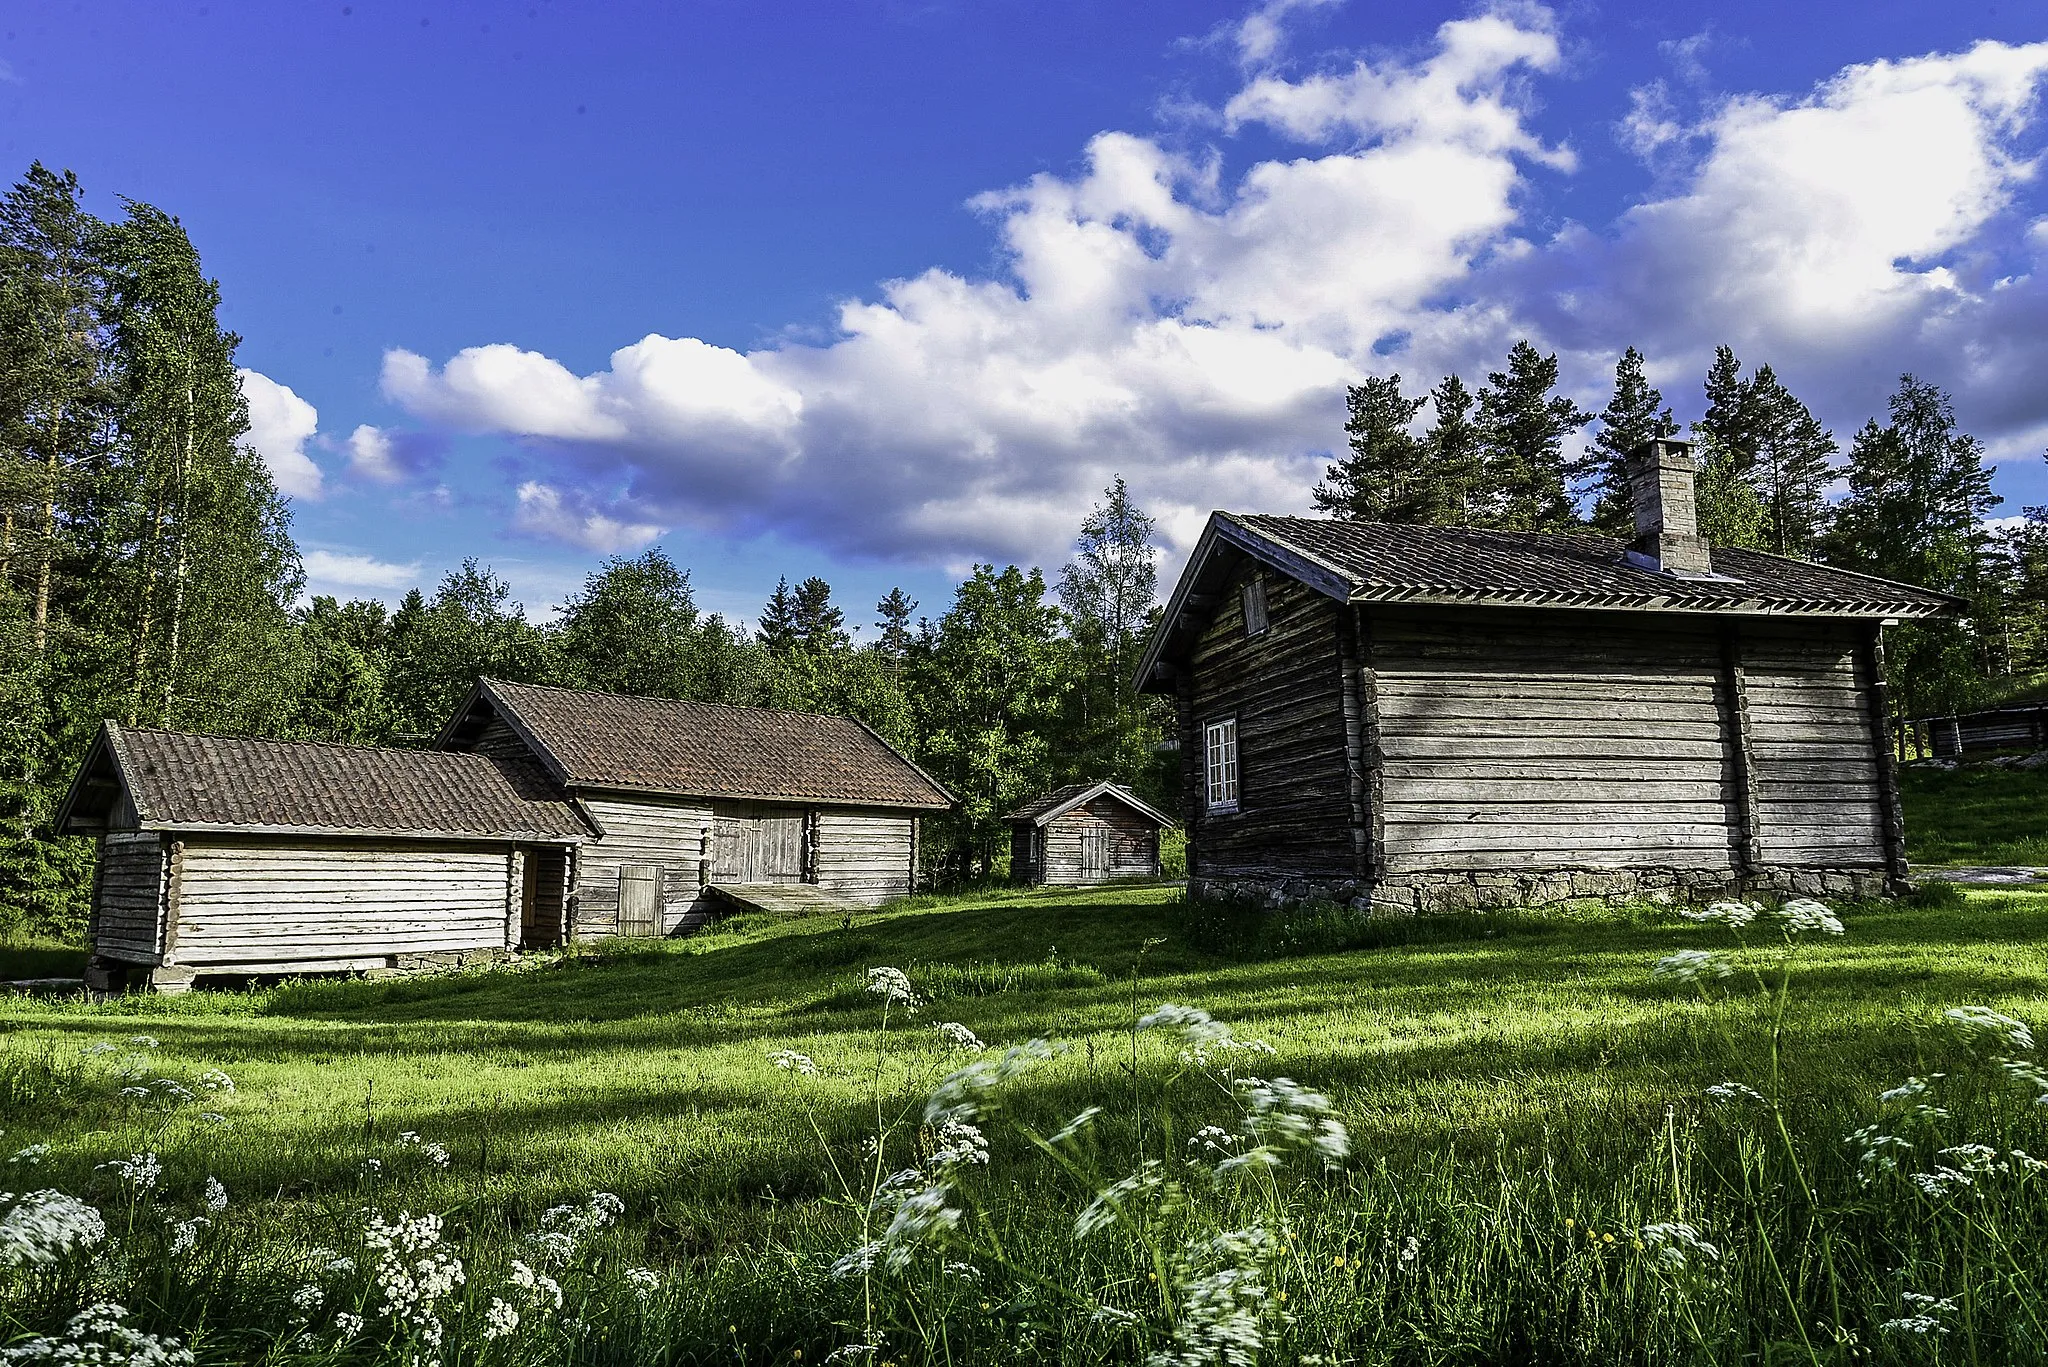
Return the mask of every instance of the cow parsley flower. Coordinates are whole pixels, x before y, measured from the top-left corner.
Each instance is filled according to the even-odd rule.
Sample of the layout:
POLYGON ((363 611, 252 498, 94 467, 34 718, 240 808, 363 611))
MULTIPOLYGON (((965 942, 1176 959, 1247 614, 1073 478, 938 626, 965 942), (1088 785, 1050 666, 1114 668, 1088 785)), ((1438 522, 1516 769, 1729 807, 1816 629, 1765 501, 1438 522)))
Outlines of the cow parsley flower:
POLYGON ((467 1280, 463 1264, 443 1243, 441 1217, 431 1213, 415 1216, 406 1211, 390 1222, 373 1212, 364 1233, 364 1246, 378 1255, 371 1279, 381 1299, 377 1310, 429 1343, 438 1347, 443 1328, 437 1312, 439 1305, 467 1280))
POLYGON ((929 1160, 935 1169, 944 1170, 965 1166, 986 1165, 989 1160, 989 1144, 981 1129, 970 1121, 950 1115, 939 1123, 936 1136, 938 1146, 929 1160))
POLYGON ((110 1170, 139 1193, 153 1189, 161 1178, 163 1169, 158 1156, 153 1152, 132 1154, 126 1159, 112 1161, 97 1166, 102 1170, 110 1170))
POLYGON ((36 1166, 50 1151, 50 1146, 45 1143, 35 1143, 27 1146, 19 1150, 7 1161, 11 1164, 21 1164, 27 1166, 36 1166))
POLYGON ((542 1249, 547 1261, 557 1266, 566 1266, 573 1261, 582 1245, 589 1237, 614 1225, 624 1210, 624 1204, 616 1195, 605 1192, 592 1193, 582 1206, 563 1205, 551 1208, 543 1214, 539 1230, 529 1236, 529 1241, 542 1249))
POLYGON ((513 1260, 510 1265, 510 1279, 513 1286, 525 1292, 529 1304, 559 1310, 564 1302, 562 1287, 554 1278, 534 1269, 521 1260, 513 1260))
POLYGON ((1116 1222, 1130 1204, 1162 1187, 1165 1180, 1158 1160, 1147 1159, 1136 1170, 1101 1190, 1075 1220, 1074 1237, 1078 1240, 1085 1239, 1116 1222))
POLYGON ((1053 1048, 1045 1039, 1033 1039, 1024 1044, 1007 1048, 999 1057, 990 1051, 943 1078, 928 1100, 925 1112, 925 1123, 936 1125, 950 1116, 971 1120, 978 1116, 988 1093, 1023 1072, 1053 1057, 1053 1048))
POLYGON ((229 1203, 228 1194, 223 1184, 215 1177, 209 1175, 204 1186, 203 1199, 204 1207, 211 1212, 218 1213, 226 1209, 229 1203))
POLYGON ((1867 1186, 1879 1172, 1897 1172, 1900 1159, 1912 1149, 1910 1141, 1897 1136, 1884 1134, 1874 1125, 1860 1128, 1845 1137, 1844 1141, 1859 1148, 1859 1168, 1861 1180, 1867 1186))
POLYGON ((1731 929, 1741 929, 1753 923, 1761 911, 1761 907, 1754 903, 1732 900, 1724 900, 1711 903, 1703 909, 1680 909, 1679 916, 1697 922, 1723 925, 1731 929))
POLYGON ((1075 1137, 1091 1126, 1096 1118, 1103 1113, 1103 1108, 1098 1106, 1090 1106, 1074 1116, 1059 1130, 1052 1135, 1048 1142, 1056 1144, 1075 1137))
POLYGON ((223 1071, 213 1068, 202 1073, 198 1080, 199 1086, 206 1091, 227 1094, 234 1094, 237 1088, 230 1076, 223 1071))
POLYGON ((1694 950, 1682 950, 1658 959, 1652 966, 1652 978, 1688 984, 1731 977, 1733 968, 1724 956, 1714 951, 1694 950))
POLYGON ((901 1199, 881 1239, 885 1260, 892 1269, 899 1270, 909 1265, 916 1253, 926 1242, 940 1240, 958 1226, 965 1212, 951 1204, 952 1185, 944 1181, 935 1181, 901 1199))
POLYGON ((199 1233, 212 1223, 205 1216, 196 1216, 189 1220, 177 1221, 172 1224, 169 1251, 173 1257, 180 1257, 196 1250, 199 1233))
POLYGON ((82 1367, 190 1367, 194 1360, 193 1353, 175 1338, 146 1334, 122 1323, 129 1312, 117 1303, 100 1302, 87 1306, 68 1322, 64 1338, 40 1336, 0 1351, 0 1361, 22 1364, 46 1363, 82 1367))
POLYGON ((810 1056, 791 1050, 783 1049, 772 1052, 769 1056, 772 1065, 778 1069, 807 1076, 816 1074, 818 1070, 815 1062, 810 1056))
POLYGON ((520 1322, 519 1312, 502 1298, 494 1297, 485 1312, 482 1337, 487 1340, 495 1340, 507 1337, 516 1332, 520 1322))
POLYGON ((4 1216, 0 1216, 0 1266, 49 1266, 66 1257, 100 1246, 107 1239, 107 1228, 101 1215, 91 1206, 65 1193, 47 1189, 18 1196, 0 1191, 0 1202, 14 1202, 4 1216))
POLYGON ((1788 935, 1819 933, 1838 936, 1845 934, 1845 926, 1827 906, 1817 901, 1802 898, 1785 902, 1777 912, 1788 935))
POLYGON ((1718 1103, 1727 1104, 1742 1102, 1753 1102, 1764 1105, 1766 1100, 1759 1092, 1745 1084, 1733 1080, 1712 1085, 1705 1089, 1705 1096, 1718 1103))
POLYGON ((973 1052, 980 1052, 988 1047, 967 1027, 959 1022, 942 1022, 935 1026, 936 1033, 950 1046, 973 1052))
POLYGON ((160 1047, 159 1041, 155 1038, 144 1034, 137 1034, 127 1038, 126 1043, 133 1047, 147 1049, 155 1049, 160 1047))
POLYGON ((658 1290, 661 1284, 660 1275, 651 1269, 643 1267, 629 1267, 623 1273, 624 1281, 643 1304, 658 1290))
POLYGON ((1718 1263, 1722 1258, 1718 1247, 1704 1239, 1697 1228, 1688 1223, 1675 1221, 1646 1224, 1639 1233, 1642 1243, 1653 1259, 1664 1270, 1678 1272, 1706 1264, 1718 1263))
POLYGON ((297 1288, 290 1297, 294 1307, 303 1313, 309 1313, 317 1309, 324 1303, 325 1293, 318 1285, 306 1284, 297 1288))
POLYGON ((866 991, 882 998, 885 1005, 900 1004, 911 1014, 915 1014, 923 1004, 921 997, 914 989, 907 976, 899 969, 891 967, 877 967, 868 969, 866 991))
POLYGON ((2035 1105, 2048 1106, 2048 1072, 2028 1061, 2008 1058, 2000 1061, 2000 1066, 2010 1079, 2023 1086, 2035 1089, 2039 1092, 2035 1105))
POLYGON ((345 1339, 352 1338, 360 1333, 364 1324, 363 1318, 357 1314, 345 1311, 336 1313, 335 1326, 340 1336, 345 1339))
POLYGON ((2034 1038, 2029 1027, 2023 1022, 1981 1006, 1971 1005, 1947 1009, 1943 1016, 1958 1033, 1971 1042, 1994 1045, 2018 1051, 2030 1051, 2034 1046, 2034 1038))
POLYGON ((1269 1325, 1285 1321, 1268 1291, 1265 1266, 1277 1247, 1270 1233, 1259 1227, 1221 1232, 1197 1249, 1180 1281, 1181 1311, 1171 1343, 1148 1357, 1148 1367, 1252 1367, 1265 1355, 1269 1325))

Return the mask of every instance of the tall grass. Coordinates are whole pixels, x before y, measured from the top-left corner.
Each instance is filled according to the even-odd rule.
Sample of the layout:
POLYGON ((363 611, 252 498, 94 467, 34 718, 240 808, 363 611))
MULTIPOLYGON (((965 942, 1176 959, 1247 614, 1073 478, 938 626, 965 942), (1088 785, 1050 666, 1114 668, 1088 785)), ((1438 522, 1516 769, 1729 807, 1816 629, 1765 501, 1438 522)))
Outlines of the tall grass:
MULTIPOLYGON (((1644 907, 1556 922, 1415 923, 1409 941, 1321 958, 1267 943, 1252 963, 1186 946, 1146 903, 1102 903, 1114 926, 1005 901, 997 911, 1051 941, 1020 957, 971 909, 918 913, 864 927, 773 927, 715 948, 425 984, 342 984, 184 1001, 163 1017, 57 1010, 0 1054, 0 1123, 51 1148, 0 1168, 8 1191, 60 1190, 89 1204, 106 1237, 0 1273, 6 1332, 50 1337, 41 1358, 126 1332, 210 1362, 1160 1362, 2027 1362, 2048 1358, 2033 1251, 2048 1245, 2047 1086, 2020 1002, 2039 1000, 2038 948, 1984 949, 1972 999, 1918 995, 1963 942, 1923 941, 1955 911, 1850 909, 1840 939, 1818 921, 1722 912, 1704 924, 1644 907), (590 1075, 589 1111, 558 1127, 541 1121, 557 1072, 635 1066, 639 1112, 590 1075), (443 1099, 496 1069, 534 1082, 479 1109, 443 1099), (1859 1017, 1840 1008, 1841 973, 1861 955, 1857 992, 1893 1005, 1859 1017), (1351 983, 1357 1017, 1319 1016, 1304 1000, 1351 983), (472 1037, 452 1070, 426 1044, 454 1030, 472 1037), (555 1018, 518 1034, 518 1011, 545 997, 555 1018), (105 1299, 128 1308, 67 1330, 80 1308, 105 1299), (906 973, 854 961, 889 950, 906 973)), ((2029 901, 1972 902, 1981 925, 2039 926, 2029 901)))

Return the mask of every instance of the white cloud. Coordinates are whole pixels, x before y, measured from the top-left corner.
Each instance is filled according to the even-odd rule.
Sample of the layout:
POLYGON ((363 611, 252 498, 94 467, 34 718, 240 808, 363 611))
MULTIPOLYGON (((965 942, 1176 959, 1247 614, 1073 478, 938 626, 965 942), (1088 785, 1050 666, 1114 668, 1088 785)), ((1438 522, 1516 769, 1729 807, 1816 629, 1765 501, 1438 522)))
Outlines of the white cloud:
POLYGON ((322 494, 322 471, 303 449, 317 431, 317 409, 289 388, 252 369, 242 368, 237 373, 249 411, 250 427, 246 440, 262 459, 279 491, 290 497, 316 499, 322 494))
POLYGON ((376 426, 364 423, 354 429, 347 441, 351 471, 378 483, 396 483, 405 479, 405 472, 396 460, 393 442, 388 434, 376 426))
POLYGON ((587 496, 575 491, 566 492, 535 480, 519 485, 514 525, 517 529, 604 554, 614 554, 647 546, 662 534, 664 528, 655 524, 629 522, 600 507, 587 496))
POLYGON ((1838 426, 1875 409, 1896 371, 1912 365, 1954 389, 1991 440, 2048 423, 2048 301, 2035 281, 2048 239, 2019 209, 2033 172, 2026 150, 2048 48, 1981 44, 1965 52, 1854 66, 1802 96, 1740 96, 1685 115, 1662 87, 1646 87, 1612 120, 1661 166, 1657 190, 1613 221, 1531 238, 1532 205, 1576 160, 1530 125, 1531 81, 1563 66, 1556 20, 1537 6, 1502 8, 1442 25, 1426 53, 1328 65, 1295 77, 1274 68, 1292 3, 1261 7, 1229 35, 1247 74, 1211 123, 1227 137, 1255 126, 1298 150, 1230 172, 1225 157, 1122 131, 1095 136, 1077 173, 1040 175, 972 202, 998 235, 1002 268, 983 279, 932 269, 840 307, 835 340, 743 352, 655 334, 618 350, 606 368, 581 376, 544 354, 502 342, 465 349, 440 365, 404 349, 386 355, 384 394, 433 427, 519 438, 535 476, 519 488, 517 527, 598 551, 632 548, 681 523, 740 533, 772 529, 844 553, 931 558, 1059 556, 1088 501, 1119 471, 1182 547, 1212 507, 1301 508, 1341 430, 1343 384, 1397 367, 1415 388, 1452 369, 1476 380, 1519 335, 1565 352, 1569 381, 1594 398, 1623 345, 1644 347, 1660 375, 1698 375, 1717 341, 1773 363, 1838 426))
POLYGON ((383 561, 365 553, 314 549, 303 553, 302 560, 309 582, 323 588, 360 589, 391 591, 408 589, 419 583, 422 565, 416 561, 406 564, 383 561))

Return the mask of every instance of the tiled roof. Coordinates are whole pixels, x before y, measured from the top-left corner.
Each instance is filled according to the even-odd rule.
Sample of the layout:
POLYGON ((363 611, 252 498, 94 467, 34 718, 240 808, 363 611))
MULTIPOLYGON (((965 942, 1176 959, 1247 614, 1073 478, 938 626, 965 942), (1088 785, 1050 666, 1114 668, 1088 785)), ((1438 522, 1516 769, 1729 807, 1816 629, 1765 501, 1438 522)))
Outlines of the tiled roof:
POLYGON ((703 797, 810 802, 939 810, 952 806, 952 796, 866 727, 848 718, 793 711, 736 707, 484 680, 478 701, 487 701, 524 735, 569 787, 703 797))
POLYGON ((466 754, 211 736, 123 727, 108 722, 103 733, 145 829, 228 827, 317 832, 468 836, 547 840, 587 838, 591 833, 565 795, 535 763, 466 754))
POLYGON ((1040 824, 1100 795, 1112 797, 1134 810, 1165 825, 1173 825, 1172 819, 1142 800, 1128 788, 1108 780, 1067 784, 1024 804, 1003 818, 1007 822, 1031 821, 1040 824))
POLYGON ((1717 547, 1710 552, 1715 579, 1679 579, 1627 561, 1624 542, 1596 535, 1403 526, 1282 516, 1217 514, 1216 524, 1233 524, 1283 550, 1291 550, 1343 578, 1353 601, 1467 601, 1475 604, 1577 606, 1675 611, 1773 612, 1859 616, 1927 616, 1953 609, 1957 600, 1922 588, 1760 552, 1717 547))

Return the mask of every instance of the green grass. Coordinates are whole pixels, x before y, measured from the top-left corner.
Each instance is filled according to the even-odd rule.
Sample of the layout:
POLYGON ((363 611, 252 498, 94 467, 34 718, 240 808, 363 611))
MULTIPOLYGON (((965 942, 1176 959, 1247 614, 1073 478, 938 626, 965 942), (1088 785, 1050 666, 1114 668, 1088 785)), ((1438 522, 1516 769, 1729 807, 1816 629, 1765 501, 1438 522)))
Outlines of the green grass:
POLYGON ((39 937, 0 938, 0 982, 36 978, 77 978, 82 976, 88 955, 84 948, 56 940, 39 937))
MULTIPOLYGON (((2022 894, 1852 910, 1849 936, 1802 948, 1782 1030, 1786 1116, 1814 1180, 1842 1193, 1824 1212, 1789 1195, 1798 1178, 1767 1129, 1710 1107, 1701 1090, 1729 1078, 1769 1091, 1773 1000, 1751 984, 1716 1002, 1648 979, 1654 959, 1726 939, 1653 906, 1363 924, 1351 951, 1248 959, 1204 950, 1164 889, 932 898, 854 921, 745 922, 682 942, 620 946, 519 971, 412 980, 303 982, 254 992, 9 1006, 0 1061, 0 1125, 8 1145, 49 1144, 32 1181, 127 1210, 108 1160, 154 1150, 166 1168, 151 1210, 191 1212, 209 1174, 237 1198, 188 1273, 140 1232, 94 1276, 147 1323, 197 1338, 206 1360, 296 1360, 276 1333, 312 1242, 347 1248, 363 1207, 443 1211, 469 1251, 472 1296, 550 1206, 610 1190, 626 1204, 602 1266, 643 1263, 674 1275, 655 1312, 606 1311, 602 1335, 533 1350, 532 1361, 816 1362, 867 1323, 886 1331, 887 1359, 973 1362, 1138 1360, 1159 1344, 1166 1316, 1147 1277, 1188 1278, 1187 1231, 1277 1218, 1294 1237, 1265 1286, 1291 1289, 1294 1325, 1273 1329, 1277 1361, 1313 1352, 1368 1362, 1916 1360, 1874 1327, 1907 1290, 1962 1293, 1941 1276, 1973 1278, 1970 1336, 1989 1361, 2042 1360, 2026 1299, 1969 1257, 1906 1194, 1859 1187, 1841 1136, 1881 1115, 1875 1094, 1910 1074, 1952 1074, 1956 1133, 2048 1154, 2044 1113, 1982 1084, 1937 1022, 1944 1007, 1980 1003, 2048 1029, 2048 897, 2022 894), (979 1267, 972 1284, 917 1270, 883 1288, 825 1275, 860 1225, 840 1186, 881 1117, 888 1168, 919 1161, 915 1106, 962 1059, 930 1027, 957 1020, 997 1048, 1044 1035, 1069 1047, 1004 1088, 988 1170, 962 1182, 973 1207, 954 1255, 979 1267), (1328 1094, 1355 1158, 1332 1176, 1294 1165, 1270 1185, 1218 1187, 1184 1164, 1190 1134, 1241 1115, 1226 1089, 1178 1064, 1174 1039, 1130 1031, 1134 1015, 1168 1001, 1200 1006, 1277 1051, 1252 1063, 1328 1094), (1096 1187, 1148 1154, 1167 1163, 1180 1191, 1122 1243, 1077 1245, 1070 1226, 1096 1187), (1632 1232, 1651 1220, 1683 1217, 1729 1250, 1716 1292, 1657 1273, 1632 1232), (167 1110, 120 1094, 115 1064, 132 1055, 151 1077, 231 1073, 238 1090, 167 1110), (882 1029, 865 970, 899 966, 933 998, 924 1018, 882 1029), (1031 1143, 1090 1104, 1107 1109, 1071 1168, 1031 1143), (1122 1331, 1064 1305, 1074 1286, 1159 1323, 1122 1331), (421 1161, 401 1130, 449 1147, 446 1170, 421 1161), (815 1059, 819 1075, 801 1078, 769 1062, 785 1048, 815 1059), (1807 1342, 1848 1333, 1872 1357, 1807 1342)), ((87 1288, 0 1275, 0 1327, 54 1328, 87 1288)), ((1997 1237, 2048 1239, 2048 1178, 2001 1205, 1997 1237)), ((470 1334, 451 1336, 450 1361, 514 1360, 470 1334)))
POLYGON ((2048 866, 2048 770, 2024 770, 1972 764, 1949 771, 1930 768, 1908 768, 1900 771, 1901 798, 1906 820, 1908 858, 1912 864, 2048 866))

